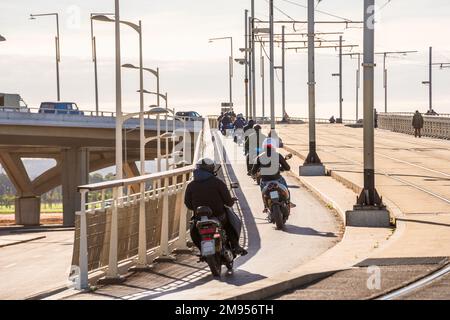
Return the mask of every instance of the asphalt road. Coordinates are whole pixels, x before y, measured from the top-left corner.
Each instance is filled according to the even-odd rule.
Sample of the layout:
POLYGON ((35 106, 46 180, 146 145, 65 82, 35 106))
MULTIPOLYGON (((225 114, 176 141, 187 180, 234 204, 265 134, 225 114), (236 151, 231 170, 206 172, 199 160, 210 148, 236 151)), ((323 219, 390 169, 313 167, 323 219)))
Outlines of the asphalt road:
POLYGON ((14 239, 22 240, 45 237, 44 238, 0 248, 0 300, 11 300, 24 299, 33 295, 62 286, 67 285, 72 256, 74 235, 72 230, 56 228, 17 229, 5 228, 0 231, 0 238, 5 240, 14 239))

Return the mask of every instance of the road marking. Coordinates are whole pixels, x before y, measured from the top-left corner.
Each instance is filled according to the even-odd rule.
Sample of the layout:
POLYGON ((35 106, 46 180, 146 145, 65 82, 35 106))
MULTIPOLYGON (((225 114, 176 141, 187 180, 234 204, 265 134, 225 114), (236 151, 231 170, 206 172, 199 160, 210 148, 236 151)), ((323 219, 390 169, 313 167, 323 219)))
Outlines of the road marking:
POLYGON ((8 265, 2 268, 6 269, 11 268, 17 265, 17 263, 13 263, 13 264, 8 265))

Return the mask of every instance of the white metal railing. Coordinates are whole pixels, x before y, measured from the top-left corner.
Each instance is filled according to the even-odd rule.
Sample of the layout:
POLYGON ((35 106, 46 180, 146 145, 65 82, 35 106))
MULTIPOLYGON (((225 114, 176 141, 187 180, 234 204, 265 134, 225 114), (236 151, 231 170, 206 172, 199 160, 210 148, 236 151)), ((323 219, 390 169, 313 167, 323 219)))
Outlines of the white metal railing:
MULTIPOLYGON (((208 142, 204 140, 210 138, 207 133, 210 129, 208 121, 203 121, 203 128, 199 133, 195 143, 194 157, 191 165, 163 172, 140 176, 132 178, 88 185, 78 187, 81 197, 81 210, 76 213, 79 218, 79 244, 75 244, 79 251, 74 250, 74 261, 79 260, 73 265, 78 266, 79 277, 75 287, 80 290, 89 289, 89 274, 100 269, 106 269, 106 278, 111 279, 120 278, 118 264, 119 266, 118 248, 121 243, 119 237, 119 215, 124 213, 129 208, 138 210, 139 221, 137 258, 135 262, 138 267, 147 267, 147 255, 149 250, 157 250, 160 257, 170 257, 169 244, 171 240, 177 250, 184 250, 188 248, 186 243, 188 211, 183 202, 179 201, 183 196, 189 182, 197 160, 202 156, 204 147, 208 142), (89 253, 88 238, 93 237, 98 243, 103 238, 95 235, 88 224, 89 215, 110 215, 109 223, 104 223, 104 236, 109 234, 108 263, 100 268, 89 268, 89 253), (161 218, 159 246, 155 248, 148 248, 146 220, 150 215, 154 218, 161 218), (174 206, 172 214, 179 214, 178 230, 176 239, 170 239, 169 230, 169 206, 174 206), (101 201, 87 202, 89 192, 101 192, 101 201), (133 194, 130 188, 139 184, 140 192, 133 194), (127 189, 126 195, 120 198, 118 196, 120 188, 127 189), (151 201, 158 204, 156 211, 152 211, 151 201), (112 190, 112 197, 107 199, 106 190, 112 190), (151 189, 146 191, 146 185, 151 185, 151 189), (161 212, 162 217, 155 217, 161 212)), ((183 164, 186 164, 187 150, 191 150, 184 139, 183 145, 184 159, 183 164)))
MULTIPOLYGON (((380 129, 390 130, 390 131, 412 135, 414 135, 414 129, 412 125, 413 113, 384 113, 379 115, 379 119, 378 124, 380 129)), ((450 139, 450 117, 432 116, 428 116, 424 115, 424 126, 422 131, 422 135, 426 137, 436 138, 441 139, 450 139)))

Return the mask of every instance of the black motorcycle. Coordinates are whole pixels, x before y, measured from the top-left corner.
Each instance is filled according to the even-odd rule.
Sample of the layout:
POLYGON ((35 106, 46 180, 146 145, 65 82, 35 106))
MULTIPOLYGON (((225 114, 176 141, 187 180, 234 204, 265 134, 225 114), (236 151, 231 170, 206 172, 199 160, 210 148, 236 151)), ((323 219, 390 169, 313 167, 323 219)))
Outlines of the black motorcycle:
MULTIPOLYGON (((290 215, 291 206, 290 201, 290 194, 288 188, 282 184, 278 181, 268 181, 262 191, 262 193, 265 207, 269 212, 270 221, 276 225, 277 230, 282 230, 288 219, 290 215)), ((288 154, 284 159, 289 160, 292 158, 292 154, 288 154)))
POLYGON ((195 223, 197 229, 201 239, 200 261, 206 262, 210 268, 212 274, 216 277, 221 277, 222 265, 226 266, 228 272, 232 272, 234 263, 236 257, 233 253, 230 242, 228 241, 226 233, 222 226, 220 221, 213 214, 212 210, 208 207, 201 207, 197 209, 195 223))

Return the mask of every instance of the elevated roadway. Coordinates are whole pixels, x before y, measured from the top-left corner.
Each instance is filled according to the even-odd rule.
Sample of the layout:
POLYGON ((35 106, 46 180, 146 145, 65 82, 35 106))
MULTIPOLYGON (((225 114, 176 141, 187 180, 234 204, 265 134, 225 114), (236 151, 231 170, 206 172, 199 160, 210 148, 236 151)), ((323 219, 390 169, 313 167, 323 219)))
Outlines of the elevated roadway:
MULTIPOLYGON (((40 196, 62 184, 63 191, 64 225, 71 226, 74 222, 74 214, 79 208, 79 196, 76 190, 77 186, 88 183, 89 173, 115 165, 115 117, 111 116, 98 117, 94 116, 61 115, 12 112, 0 112, 0 162, 17 191, 16 206, 16 223, 24 225, 39 225, 40 196), (48 170, 32 181, 23 165, 22 158, 43 158, 54 159, 57 163, 55 167, 48 170)), ((135 162, 139 159, 139 119, 133 118, 124 123, 124 166, 125 176, 132 177, 140 174, 135 162)), ((146 137, 155 137, 157 130, 157 121, 153 119, 145 119, 146 137)), ((146 160, 152 160, 156 158, 156 140, 146 145, 146 160)), ((166 122, 163 118, 160 123, 162 132, 166 131, 166 122)), ((170 119, 167 126, 168 131, 173 131, 173 123, 170 119)), ((187 130, 194 131, 194 123, 187 123, 187 130)), ((166 139, 162 139, 162 150, 166 150, 166 139)), ((183 124, 177 120, 176 128, 183 128, 183 124)), ((169 153, 173 148, 169 144, 169 153)))

